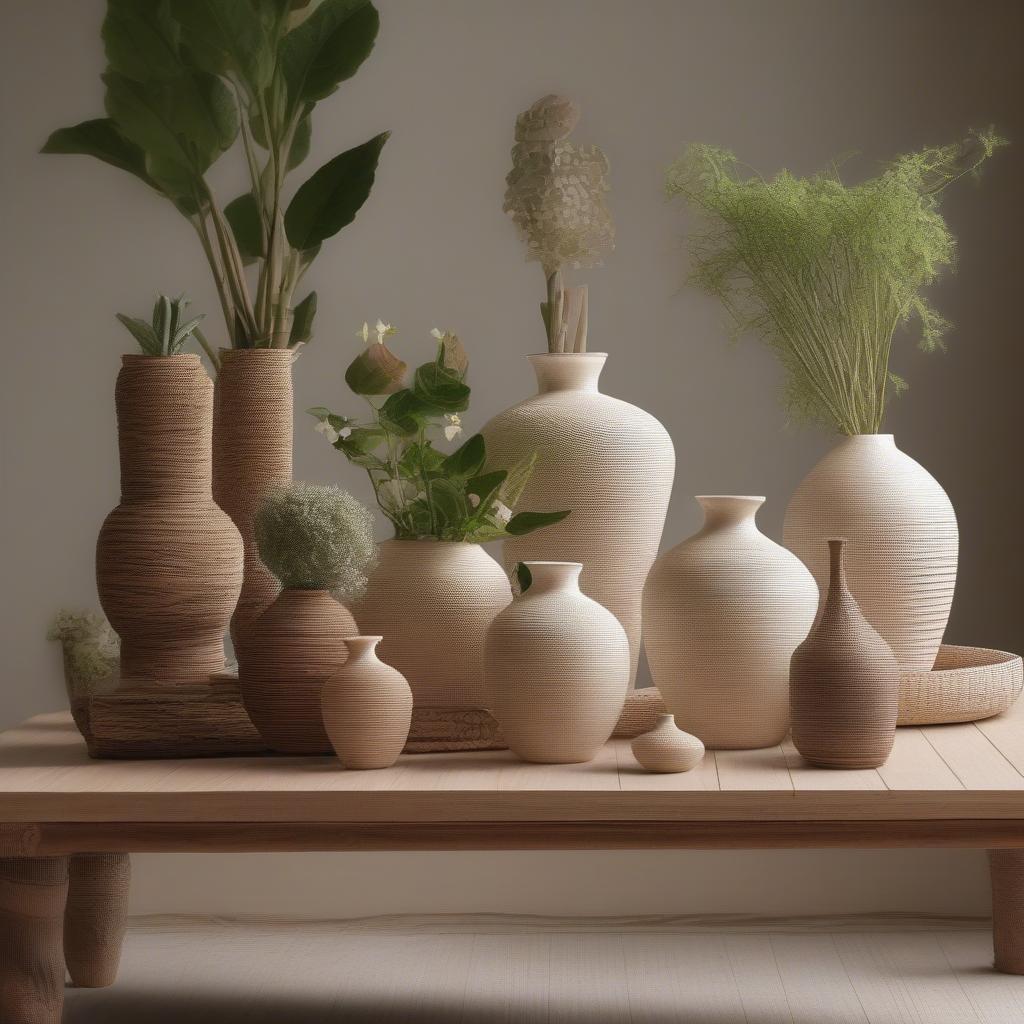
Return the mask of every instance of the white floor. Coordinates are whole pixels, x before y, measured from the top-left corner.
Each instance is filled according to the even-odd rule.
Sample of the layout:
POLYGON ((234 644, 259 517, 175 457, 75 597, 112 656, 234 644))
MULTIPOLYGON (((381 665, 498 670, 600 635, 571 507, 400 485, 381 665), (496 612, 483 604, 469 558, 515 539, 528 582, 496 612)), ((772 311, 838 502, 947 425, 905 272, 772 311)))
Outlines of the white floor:
POLYGON ((1023 1024, 1024 980, 992 972, 990 935, 976 920, 844 919, 774 922, 718 919, 703 925, 690 919, 522 919, 482 916, 470 918, 392 918, 305 924, 209 922, 193 919, 138 919, 131 925, 118 984, 102 991, 68 990, 64 1024, 355 1024, 460 1022, 486 1024, 680 1024, 1023 1024))

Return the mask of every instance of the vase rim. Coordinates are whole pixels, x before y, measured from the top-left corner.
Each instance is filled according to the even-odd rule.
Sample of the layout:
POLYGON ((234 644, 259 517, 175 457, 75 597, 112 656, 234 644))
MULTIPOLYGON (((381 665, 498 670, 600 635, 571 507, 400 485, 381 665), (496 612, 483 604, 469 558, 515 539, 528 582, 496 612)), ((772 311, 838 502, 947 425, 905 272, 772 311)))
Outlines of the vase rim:
POLYGON ((527 354, 529 359, 546 358, 563 359, 567 358, 576 359, 591 357, 607 360, 609 354, 606 352, 588 350, 584 352, 540 352, 527 354))
POLYGON ((415 544, 428 544, 454 546, 480 547, 481 545, 477 542, 465 540, 446 540, 432 537, 412 538, 401 538, 393 536, 386 539, 378 543, 415 544))
POLYGON ((757 502, 763 503, 767 500, 765 495, 746 495, 724 494, 699 494, 694 496, 698 502, 713 501, 757 502))
POLYGON ((297 359, 298 353, 293 349, 273 348, 269 347, 247 348, 226 347, 217 349, 220 360, 236 358, 243 355, 247 358, 258 358, 278 360, 284 360, 290 363, 297 359))
POLYGON ((872 432, 874 433, 861 433, 844 435, 844 440, 856 440, 875 439, 887 441, 894 441, 894 433, 872 432))
POLYGON ((200 363, 200 356, 196 353, 181 352, 165 355, 152 355, 144 353, 121 353, 122 363, 146 363, 150 364, 163 363, 170 361, 185 362, 195 365, 200 363))
POLYGON ((583 568, 583 563, 576 561, 552 560, 523 560, 523 564, 528 566, 553 567, 574 567, 583 568))

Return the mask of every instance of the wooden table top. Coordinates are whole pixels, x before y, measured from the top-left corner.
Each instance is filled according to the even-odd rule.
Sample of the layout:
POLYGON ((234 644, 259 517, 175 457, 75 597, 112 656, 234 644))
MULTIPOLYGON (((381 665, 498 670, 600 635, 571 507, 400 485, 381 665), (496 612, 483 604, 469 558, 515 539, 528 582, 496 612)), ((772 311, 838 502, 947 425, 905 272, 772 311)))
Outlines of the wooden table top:
POLYGON ((607 845, 640 846, 795 845, 779 837, 802 833, 824 845, 1024 845, 1024 701, 1004 716, 973 724, 900 729, 890 760, 878 770, 836 771, 808 767, 789 743, 761 750, 709 752, 701 766, 685 774, 649 775, 635 764, 626 741, 610 741, 595 760, 584 765, 550 766, 521 763, 506 750, 403 756, 392 769, 346 772, 334 758, 282 756, 152 761, 91 761, 68 713, 44 714, 0 735, 0 821, 9 833, 20 825, 48 826, 49 847, 72 844, 71 836, 151 832, 160 838, 124 840, 132 849, 225 848, 228 834, 240 837, 261 827, 267 843, 237 841, 246 848, 442 848, 461 844, 429 840, 447 828, 465 848, 607 845), (387 826, 420 827, 421 844, 387 839, 387 826), (323 846, 285 838, 305 824, 307 835, 320 834, 323 846), (208 837, 206 846, 170 838, 186 834, 208 837), (352 839, 354 824, 364 829, 364 843, 352 839), (728 834, 751 841, 715 842, 728 834))

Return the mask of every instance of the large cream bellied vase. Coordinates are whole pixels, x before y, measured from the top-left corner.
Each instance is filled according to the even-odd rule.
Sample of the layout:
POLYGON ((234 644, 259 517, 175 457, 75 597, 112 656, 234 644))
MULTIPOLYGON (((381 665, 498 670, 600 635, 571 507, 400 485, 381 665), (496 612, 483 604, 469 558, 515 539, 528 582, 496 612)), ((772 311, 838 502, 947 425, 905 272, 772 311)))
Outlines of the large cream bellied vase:
POLYGON ((592 759, 610 736, 621 713, 629 682, 629 645, 623 629, 613 614, 580 591, 579 582, 582 566, 578 563, 532 561, 525 563, 532 579, 527 589, 496 617, 487 632, 485 654, 488 705, 500 724, 510 749, 524 760, 543 763, 581 763, 592 759))
POLYGON ((924 468, 896 447, 892 434, 867 434, 844 437, 812 470, 795 491, 785 514, 784 543, 811 569, 824 593, 830 570, 826 538, 841 536, 847 539, 846 581, 865 618, 891 648, 902 672, 932 670, 951 610, 957 573, 958 531, 955 512, 944 490, 924 468))
POLYGON ((759 532, 754 518, 765 498, 757 496, 697 496, 706 516, 702 530, 660 557, 650 572, 644 591, 645 646, 653 677, 679 728, 698 737, 708 749, 743 749, 775 745, 785 737, 789 724, 788 681, 791 655, 808 634, 818 606, 818 591, 814 579, 797 557, 759 532))
POLYGON ((417 707, 486 708, 483 672, 484 635, 493 618, 513 599, 509 580, 499 564, 478 544, 452 541, 391 539, 380 544, 380 560, 372 572, 365 594, 352 608, 363 633, 383 636, 379 649, 380 659, 397 670, 408 680, 417 707))
POLYGON ((214 387, 195 354, 163 356, 124 355, 116 389, 121 478, 121 502, 105 520, 98 538, 96 554, 97 587, 104 612, 120 637, 121 684, 207 683, 211 674, 223 671, 225 662, 224 637, 242 582, 242 542, 237 529, 213 499, 211 487, 211 429, 214 387))
POLYGON ((504 540, 502 557, 508 570, 520 561, 536 560, 581 562, 585 567, 582 591, 613 613, 624 628, 630 644, 630 686, 635 678, 641 643, 641 606, 644 581, 657 554, 672 489, 675 466, 674 448, 666 429, 649 413, 599 391, 599 378, 607 356, 603 353, 554 353, 529 356, 537 377, 539 394, 494 417, 483 429, 489 460, 494 466, 506 466, 537 452, 537 467, 522 496, 523 508, 570 509, 572 514, 562 522, 527 536, 504 540))

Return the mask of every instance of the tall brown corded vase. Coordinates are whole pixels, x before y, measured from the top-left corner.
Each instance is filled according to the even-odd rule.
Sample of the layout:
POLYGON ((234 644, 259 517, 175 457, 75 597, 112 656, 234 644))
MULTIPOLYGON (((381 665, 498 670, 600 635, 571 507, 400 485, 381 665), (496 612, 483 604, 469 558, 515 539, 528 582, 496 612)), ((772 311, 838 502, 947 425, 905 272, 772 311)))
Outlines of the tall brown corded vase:
POLYGON ((253 520, 267 493, 292 481, 293 416, 292 351, 285 349, 223 349, 220 354, 221 364, 216 384, 213 438, 213 492, 215 500, 231 517, 241 534, 244 546, 244 577, 240 599, 231 621, 231 636, 239 661, 254 620, 271 604, 281 587, 260 560, 253 533, 253 520))
POLYGON ((102 607, 121 640, 121 676, 123 684, 200 684, 225 667, 224 635, 241 586, 242 544, 237 528, 214 502, 211 490, 211 431, 214 388, 197 355, 183 354, 165 357, 125 355, 116 388, 121 477, 121 503, 105 520, 97 542, 96 565, 97 584, 102 607))

